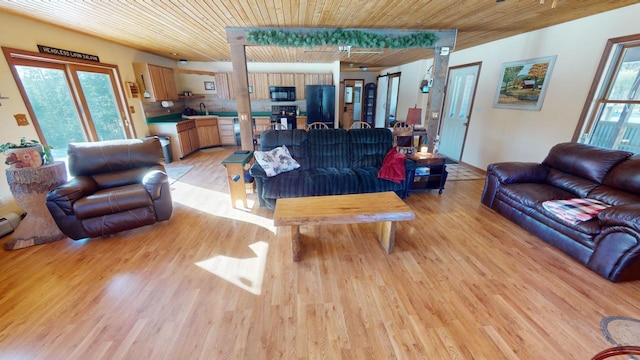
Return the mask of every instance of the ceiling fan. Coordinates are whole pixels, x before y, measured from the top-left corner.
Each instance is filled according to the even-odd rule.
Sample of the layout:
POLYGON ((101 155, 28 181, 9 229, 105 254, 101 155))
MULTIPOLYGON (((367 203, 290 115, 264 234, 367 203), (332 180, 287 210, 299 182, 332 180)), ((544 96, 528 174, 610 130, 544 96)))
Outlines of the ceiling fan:
POLYGON ((311 52, 336 53, 341 53, 346 52, 347 54, 347 58, 350 58, 351 54, 380 54, 384 53, 383 49, 378 50, 374 51, 362 51, 358 50, 352 51, 352 46, 348 45, 340 45, 337 50, 305 50, 304 53, 311 52))

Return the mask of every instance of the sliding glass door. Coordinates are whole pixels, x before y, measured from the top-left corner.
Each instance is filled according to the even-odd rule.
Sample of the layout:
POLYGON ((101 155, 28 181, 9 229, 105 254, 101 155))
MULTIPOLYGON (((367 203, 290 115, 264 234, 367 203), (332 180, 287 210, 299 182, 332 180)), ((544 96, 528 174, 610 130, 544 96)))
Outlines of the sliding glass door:
POLYGON ((91 66, 60 61, 55 62, 18 56, 10 58, 16 80, 24 95, 41 141, 53 147, 54 159, 65 159, 68 144, 73 142, 98 141, 131 138, 135 136, 117 85, 115 68, 111 67, 91 66))

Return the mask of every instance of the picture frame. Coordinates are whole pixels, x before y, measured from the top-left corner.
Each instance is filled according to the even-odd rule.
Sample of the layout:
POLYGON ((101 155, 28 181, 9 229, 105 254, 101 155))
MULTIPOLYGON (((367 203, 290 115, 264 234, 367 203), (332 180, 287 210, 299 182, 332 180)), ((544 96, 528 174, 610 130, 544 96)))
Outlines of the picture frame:
POLYGON ((540 111, 549 85, 550 79, 557 55, 550 56, 518 61, 503 63, 501 69, 493 106, 495 108, 500 108, 524 110, 540 111))
POLYGON ((210 90, 215 91, 216 89, 215 82, 213 81, 204 81, 204 86, 205 90, 210 90))

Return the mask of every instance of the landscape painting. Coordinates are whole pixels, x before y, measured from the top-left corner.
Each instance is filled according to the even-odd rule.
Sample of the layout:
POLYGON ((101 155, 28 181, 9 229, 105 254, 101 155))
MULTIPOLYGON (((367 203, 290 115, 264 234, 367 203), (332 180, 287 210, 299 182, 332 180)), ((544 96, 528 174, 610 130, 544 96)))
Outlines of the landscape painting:
POLYGON ((540 111, 556 57, 554 56, 504 63, 501 70, 500 79, 494 102, 494 108, 503 108, 540 111))

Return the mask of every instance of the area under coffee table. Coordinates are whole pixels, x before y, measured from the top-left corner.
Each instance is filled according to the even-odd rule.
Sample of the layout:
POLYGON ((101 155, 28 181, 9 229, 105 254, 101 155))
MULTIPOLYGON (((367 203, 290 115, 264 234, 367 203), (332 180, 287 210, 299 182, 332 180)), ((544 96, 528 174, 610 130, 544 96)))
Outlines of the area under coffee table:
POLYGON ((289 198, 277 199, 274 215, 274 226, 290 226, 293 257, 294 261, 300 261, 300 225, 344 224, 353 223, 376 223, 376 236, 388 254, 394 250, 396 221, 415 220, 415 213, 393 192, 384 192, 382 193, 375 193, 289 198))

